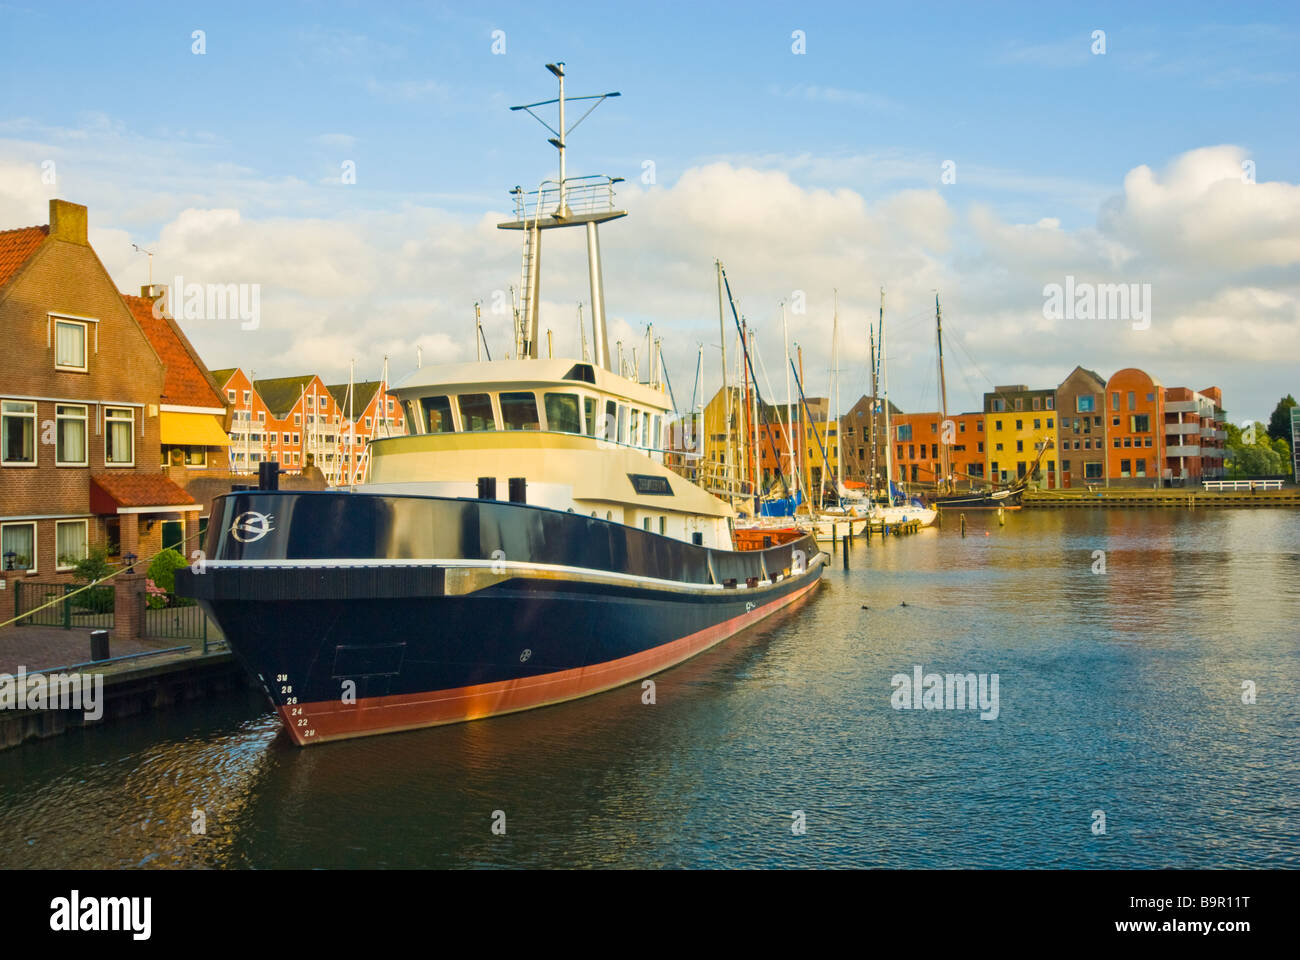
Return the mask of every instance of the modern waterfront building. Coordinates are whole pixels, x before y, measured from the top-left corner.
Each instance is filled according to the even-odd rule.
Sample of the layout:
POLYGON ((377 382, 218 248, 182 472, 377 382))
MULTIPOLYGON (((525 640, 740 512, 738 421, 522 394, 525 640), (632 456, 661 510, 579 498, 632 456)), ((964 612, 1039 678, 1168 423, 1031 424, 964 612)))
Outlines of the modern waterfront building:
POLYGON ((1058 438, 1060 488, 1104 483, 1107 454, 1106 433, 1107 418, 1105 414, 1106 381, 1094 371, 1078 365, 1057 388, 1058 438))
POLYGON ((161 356, 88 242, 88 212, 84 206, 56 199, 49 201, 49 224, 0 232, 0 326, 6 347, 0 354, 0 579, 30 576, 68 580, 74 565, 93 547, 104 547, 110 557, 149 556, 161 547, 161 524, 172 520, 197 539, 200 504, 161 470, 163 401, 168 402, 168 350, 161 356))
POLYGON ((1203 480, 1216 479, 1224 476, 1226 432, 1226 414, 1222 406, 1222 392, 1217 386, 1198 391, 1183 387, 1167 388, 1164 395, 1164 423, 1165 445, 1162 478, 1166 485, 1183 486, 1199 485, 1203 480))
POLYGON ((1057 487, 1057 417, 1055 388, 1030 390, 1025 384, 998 386, 991 392, 984 394, 985 440, 989 479, 995 484, 1009 482, 1028 475, 1049 489, 1057 487), (1041 451, 1043 454, 1037 470, 1032 469, 1041 451))
POLYGON ((1166 452, 1165 389, 1159 380, 1137 368, 1125 368, 1112 375, 1106 383, 1106 393, 1107 481, 1110 486, 1151 487, 1161 484, 1166 452))

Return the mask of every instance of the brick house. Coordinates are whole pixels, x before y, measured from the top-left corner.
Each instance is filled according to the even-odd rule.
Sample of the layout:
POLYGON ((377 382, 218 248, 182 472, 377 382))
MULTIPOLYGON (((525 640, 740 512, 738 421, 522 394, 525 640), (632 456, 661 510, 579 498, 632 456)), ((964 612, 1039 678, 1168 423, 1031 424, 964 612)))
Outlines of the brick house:
POLYGON ((0 579, 32 576, 49 581, 70 579, 72 566, 93 547, 105 547, 112 558, 136 554, 145 562, 161 547, 161 521, 176 521, 196 537, 199 504, 160 470, 160 403, 165 390, 166 366, 87 240, 87 208, 60 200, 50 200, 49 224, 0 232, 0 326, 6 347, 0 354, 0 579))
POLYGON ((1106 381, 1097 372, 1077 366, 1057 388, 1059 427, 1061 488, 1067 488, 1104 483, 1107 456, 1106 427, 1108 418, 1105 412, 1106 398, 1106 381))
MULTIPOLYGON (((211 493, 229 490, 230 474, 228 455, 231 407, 176 320, 167 311, 166 289, 163 285, 143 286, 139 297, 124 294, 124 300, 166 367, 163 392, 160 398, 160 461, 162 472, 190 493, 201 506, 199 532, 205 531, 211 493)), ((163 546, 179 546, 184 536, 181 522, 166 520, 162 522, 163 546)))

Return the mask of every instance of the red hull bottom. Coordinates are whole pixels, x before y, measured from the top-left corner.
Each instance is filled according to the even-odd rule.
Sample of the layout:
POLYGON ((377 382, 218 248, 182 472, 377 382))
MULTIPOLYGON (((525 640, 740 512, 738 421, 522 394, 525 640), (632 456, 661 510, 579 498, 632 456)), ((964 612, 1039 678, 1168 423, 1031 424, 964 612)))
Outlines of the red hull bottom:
POLYGON ((765 605, 701 631, 677 639, 638 654, 590 666, 507 681, 411 694, 363 698, 351 705, 335 700, 280 706, 278 710, 288 732, 300 747, 322 742, 415 729, 474 720, 556 704, 609 690, 644 678, 674 666, 702 652, 807 595, 821 581, 819 576, 805 586, 765 605))

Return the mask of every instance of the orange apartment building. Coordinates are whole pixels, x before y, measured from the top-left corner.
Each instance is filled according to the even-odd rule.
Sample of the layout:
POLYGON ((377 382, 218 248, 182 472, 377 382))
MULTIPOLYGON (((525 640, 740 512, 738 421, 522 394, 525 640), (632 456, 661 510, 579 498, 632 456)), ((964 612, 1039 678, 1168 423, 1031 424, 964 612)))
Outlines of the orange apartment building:
POLYGON ((234 412, 230 433, 230 470, 237 474, 255 474, 261 461, 277 460, 288 473, 300 473, 310 464, 321 470, 327 482, 337 485, 362 481, 368 464, 368 443, 372 438, 405 433, 405 421, 396 401, 379 380, 354 384, 350 405, 347 384, 329 386, 317 375, 252 380, 240 367, 213 372, 234 412), (348 418, 349 405, 355 419, 348 418))
POLYGON ((1107 455, 1107 483, 1112 486, 1131 487, 1149 487, 1161 484, 1165 458, 1165 389, 1159 380, 1136 368, 1125 368, 1112 375, 1106 383, 1106 408, 1103 415, 1106 421, 1107 455))
POLYGON ((947 470, 945 474, 944 432, 942 415, 938 412, 891 414, 894 473, 896 482, 933 488, 937 482, 944 479, 959 489, 979 488, 985 484, 985 465, 987 461, 985 430, 985 415, 981 413, 950 414, 948 419, 953 424, 947 452, 947 470))
POLYGON ((1224 465, 1227 415, 1222 406, 1222 391, 1216 386, 1199 391, 1178 387, 1166 389, 1164 396, 1164 426, 1165 442, 1163 480, 1171 486, 1197 486, 1204 480, 1217 479, 1224 476, 1224 465))

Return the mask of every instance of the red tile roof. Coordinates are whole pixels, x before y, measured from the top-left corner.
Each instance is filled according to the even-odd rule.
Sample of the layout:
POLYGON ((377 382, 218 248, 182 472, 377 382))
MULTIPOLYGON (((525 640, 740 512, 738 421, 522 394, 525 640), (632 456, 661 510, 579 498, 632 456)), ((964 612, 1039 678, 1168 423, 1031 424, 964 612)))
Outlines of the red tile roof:
POLYGON ((4 231, 0 231, 0 288, 4 287, 17 273, 48 235, 49 226, 35 226, 4 231))
POLYGON ((155 316, 151 299, 123 294, 124 300, 166 367, 162 402, 169 405, 205 407, 224 407, 226 401, 209 380, 204 367, 176 322, 168 316, 155 316))
POLYGON ((128 472, 96 474, 91 476, 91 492, 92 510, 97 513, 116 512, 103 509, 103 500, 95 494, 101 492, 117 507, 167 506, 192 504, 196 502, 190 494, 165 475, 128 472))

